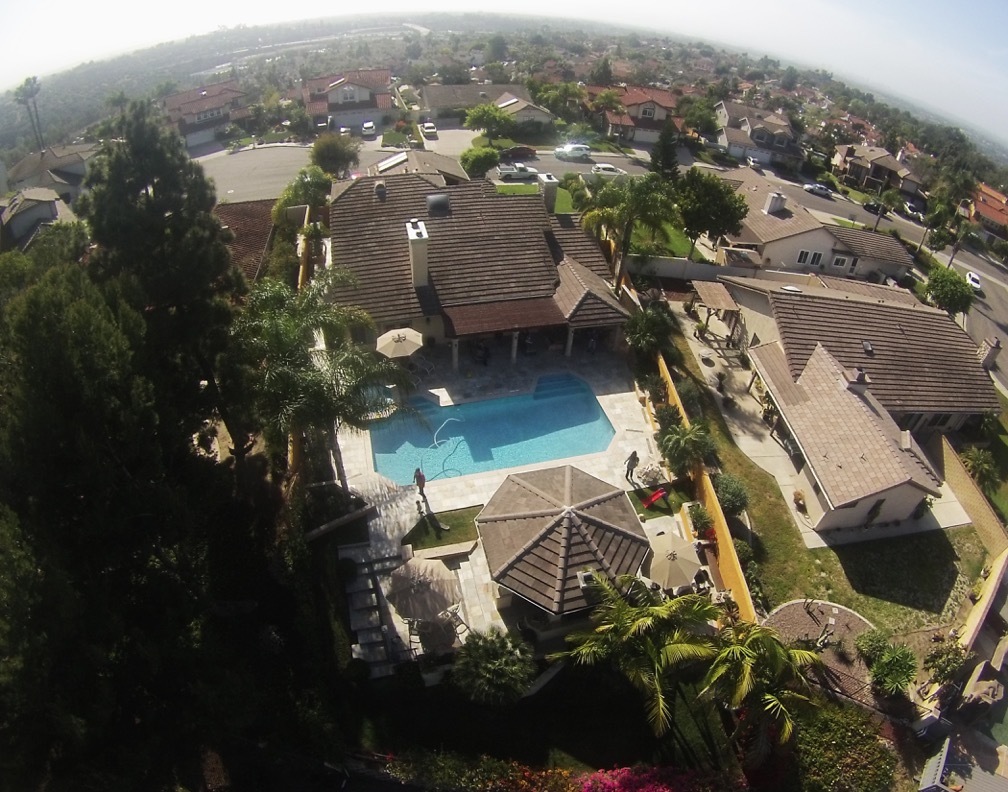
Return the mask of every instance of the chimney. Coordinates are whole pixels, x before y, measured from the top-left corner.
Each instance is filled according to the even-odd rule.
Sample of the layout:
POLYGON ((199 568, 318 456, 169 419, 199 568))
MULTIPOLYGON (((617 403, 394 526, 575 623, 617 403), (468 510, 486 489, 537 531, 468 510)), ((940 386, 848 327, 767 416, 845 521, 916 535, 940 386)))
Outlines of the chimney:
POLYGON ((911 431, 905 429, 900 432, 900 449, 904 451, 908 451, 912 449, 911 431))
POLYGON ((783 193, 773 192, 768 194, 764 209, 764 213, 770 215, 783 210, 786 204, 786 197, 783 193))
POLYGON ((559 180, 554 177, 551 173, 541 173, 538 175, 539 189, 543 197, 546 210, 549 215, 555 214, 555 209, 559 180))
POLYGON ((996 337, 988 337, 983 340, 980 345, 977 352, 977 357, 983 369, 988 371, 994 367, 997 358, 1001 350, 1000 340, 996 337))
POLYGON ((380 201, 384 202, 387 194, 386 184, 385 181, 376 181, 373 188, 376 199, 380 201))
POLYGON ((429 237, 424 223, 416 218, 411 218, 406 225, 409 247, 409 253, 413 285, 416 288, 429 285, 428 260, 427 246, 429 237))
POLYGON ((853 369, 844 369, 843 376, 848 390, 859 395, 864 395, 871 381, 864 369, 860 367, 853 369))

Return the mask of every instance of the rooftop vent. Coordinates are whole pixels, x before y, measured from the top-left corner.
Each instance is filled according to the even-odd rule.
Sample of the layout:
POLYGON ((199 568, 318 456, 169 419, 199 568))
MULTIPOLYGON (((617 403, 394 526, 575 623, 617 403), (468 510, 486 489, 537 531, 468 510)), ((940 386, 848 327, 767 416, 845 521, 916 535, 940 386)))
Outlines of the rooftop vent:
POLYGON ((480 91, 479 94, 480 98, 487 98, 487 93, 484 91, 480 91))
POLYGON ((384 201, 387 195, 387 190, 385 181, 376 181, 373 188, 375 197, 380 201, 384 201))
POLYGON ((865 353, 870 356, 874 355, 874 350, 872 345, 870 341, 866 340, 862 340, 862 346, 865 353))
POLYGON ((801 293, 801 289, 794 285, 789 284, 781 287, 781 290, 791 293, 801 293))
POLYGON ((451 214, 450 196, 445 193, 437 193, 426 196, 428 215, 431 217, 443 217, 451 214))

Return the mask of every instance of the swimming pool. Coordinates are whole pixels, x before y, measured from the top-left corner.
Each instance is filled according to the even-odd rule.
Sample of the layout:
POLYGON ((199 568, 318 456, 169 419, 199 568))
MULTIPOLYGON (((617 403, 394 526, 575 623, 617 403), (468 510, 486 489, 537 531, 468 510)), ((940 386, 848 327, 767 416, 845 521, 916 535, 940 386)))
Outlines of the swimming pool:
POLYGON ((398 484, 407 484, 412 481, 415 468, 421 467, 429 481, 597 452, 607 449, 615 431, 591 390, 584 381, 570 374, 541 376, 532 393, 442 407, 422 397, 410 400, 416 415, 398 415, 378 423, 369 431, 375 470, 398 484))

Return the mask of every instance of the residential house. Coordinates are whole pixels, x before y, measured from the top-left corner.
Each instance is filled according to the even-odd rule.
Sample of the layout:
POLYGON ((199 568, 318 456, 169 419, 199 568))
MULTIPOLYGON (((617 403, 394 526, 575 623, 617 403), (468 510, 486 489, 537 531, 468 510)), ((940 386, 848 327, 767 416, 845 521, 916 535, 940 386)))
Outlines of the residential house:
POLYGON ((548 110, 531 102, 504 92, 495 102, 497 106, 510 116, 516 125, 525 127, 540 128, 552 125, 556 117, 548 110))
POLYGON ((527 88, 520 84, 510 84, 490 85, 478 83, 468 83, 459 85, 428 85, 420 87, 422 114, 434 118, 459 117, 464 111, 482 104, 492 103, 499 104, 505 95, 522 100, 531 104, 532 100, 527 88))
POLYGON ((995 772, 991 772, 997 765, 1001 755, 996 753, 990 758, 989 769, 982 768, 975 748, 971 750, 964 745, 953 745, 953 738, 947 736, 936 752, 926 763, 920 775, 919 792, 1008 792, 1008 778, 995 772))
POLYGON ((804 160, 804 154, 799 144, 799 137, 786 115, 729 101, 721 100, 715 106, 715 116, 719 126, 717 142, 730 155, 740 160, 750 157, 765 165, 777 165, 796 170, 804 160))
POLYGON ((743 220, 741 234, 727 238, 729 247, 751 250, 758 255, 762 267, 776 270, 811 271, 845 277, 881 280, 888 278, 898 280, 905 276, 913 264, 912 257, 898 241, 887 234, 826 224, 779 191, 776 186, 749 167, 727 173, 726 178, 745 199, 750 208, 747 217, 743 220))
POLYGON ((99 153, 100 147, 96 142, 63 146, 48 147, 42 152, 28 154, 14 165, 7 174, 8 187, 13 191, 24 190, 30 188, 47 188, 53 190, 65 204, 73 204, 83 188, 88 161, 99 153))
POLYGON ((220 203, 212 210, 222 226, 230 231, 233 238, 228 244, 232 261, 242 272, 247 281, 251 284, 263 274, 275 234, 272 218, 273 199, 230 203, 220 203))
POLYGON ((164 97, 160 102, 171 124, 175 125, 188 148, 193 148, 213 142, 219 132, 232 122, 248 116, 246 93, 240 88, 237 79, 203 86, 164 97))
POLYGON ((1008 197, 984 183, 979 183, 965 208, 968 214, 968 219, 977 224, 988 242, 1008 240, 1008 197))
POLYGON ((378 332, 409 326, 421 332, 427 344, 450 343, 454 366, 458 365, 459 344, 509 334, 512 362, 516 359, 519 334, 533 331, 569 355, 577 330, 613 337, 628 315, 606 281, 610 270, 597 242, 580 227, 576 216, 554 214, 558 181, 548 173, 540 175, 540 195, 501 195, 489 180, 444 185, 432 177, 412 173, 363 178, 335 184, 331 202, 330 228, 333 265, 346 267, 357 276, 358 286, 337 291, 338 302, 359 305, 373 318, 378 332))
POLYGON ((899 159, 883 148, 875 146, 837 144, 831 163, 835 174, 847 185, 855 186, 864 191, 879 193, 887 189, 895 189, 910 197, 916 196, 920 188, 920 179, 899 159))
POLYGON ((391 116, 394 105, 391 93, 391 73, 389 69, 360 69, 304 81, 302 87, 302 97, 306 110, 316 127, 338 128, 342 126, 357 130, 365 121, 384 122, 391 116))
POLYGON ((985 368, 991 366, 990 344, 980 348, 944 311, 921 304, 904 289, 837 278, 764 273, 755 278, 720 277, 740 308, 732 328, 733 338, 742 349, 778 342, 796 382, 818 343, 847 371, 863 371, 870 381, 869 391, 888 412, 898 428, 924 434, 959 429, 977 417, 1001 410, 997 395, 985 368))
POLYGON ((42 229, 58 222, 74 222, 78 218, 54 190, 48 188, 34 187, 20 191, 5 203, 0 200, 0 252, 11 250, 27 250, 42 229))
POLYGON ((368 168, 367 176, 380 176, 401 173, 413 173, 425 175, 432 181, 444 185, 456 184, 471 180, 457 159, 424 149, 412 149, 394 154, 368 168))
POLYGON ((590 113, 592 104, 599 94, 604 91, 615 91, 623 107, 623 112, 606 110, 603 117, 603 132, 608 136, 628 141, 633 140, 639 143, 655 143, 666 125, 675 124, 673 118, 678 97, 667 90, 646 86, 632 86, 619 85, 610 87, 604 86, 586 86, 586 107, 590 113))

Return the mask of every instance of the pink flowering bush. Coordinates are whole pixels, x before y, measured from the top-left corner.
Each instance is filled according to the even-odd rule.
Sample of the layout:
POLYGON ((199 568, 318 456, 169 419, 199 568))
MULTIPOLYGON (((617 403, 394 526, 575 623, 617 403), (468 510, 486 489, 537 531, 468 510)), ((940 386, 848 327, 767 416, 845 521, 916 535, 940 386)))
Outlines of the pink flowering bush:
POLYGON ((670 767, 637 766, 603 770, 581 777, 578 792, 729 792, 746 790, 748 787, 744 780, 720 775, 700 774, 670 767))

